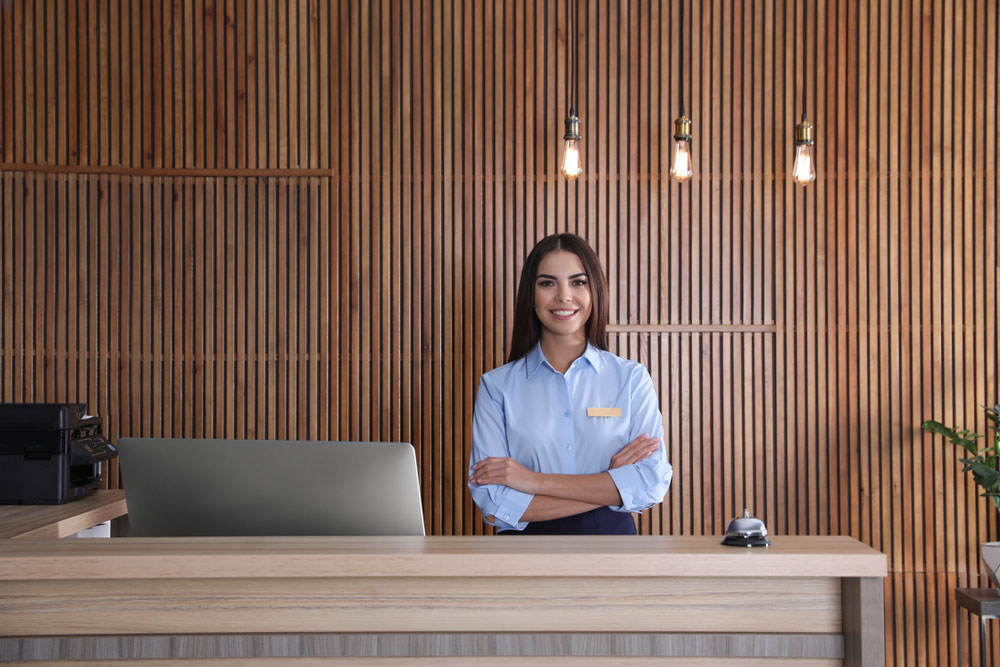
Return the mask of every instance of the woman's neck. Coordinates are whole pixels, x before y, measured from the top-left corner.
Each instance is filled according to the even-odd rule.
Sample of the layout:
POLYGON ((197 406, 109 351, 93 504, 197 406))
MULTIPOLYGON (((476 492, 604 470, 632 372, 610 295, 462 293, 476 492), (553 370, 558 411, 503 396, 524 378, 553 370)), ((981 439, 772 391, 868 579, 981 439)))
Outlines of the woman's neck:
POLYGON ((554 369, 561 373, 565 373, 576 359, 583 355, 587 347, 587 339, 584 335, 558 336, 543 330, 541 338, 541 348, 545 358, 554 369))

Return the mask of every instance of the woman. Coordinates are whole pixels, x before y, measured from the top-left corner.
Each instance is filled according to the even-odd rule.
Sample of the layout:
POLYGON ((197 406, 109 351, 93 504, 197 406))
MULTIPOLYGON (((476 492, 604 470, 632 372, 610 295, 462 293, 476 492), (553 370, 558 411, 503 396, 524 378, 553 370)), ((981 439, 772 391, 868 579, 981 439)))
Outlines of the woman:
POLYGON ((608 287, 596 254, 584 240, 572 233, 548 236, 535 246, 524 264, 516 299, 511 349, 507 364, 483 375, 476 399, 468 486, 487 523, 505 531, 533 534, 637 534, 631 514, 663 501, 673 473, 662 444, 662 421, 651 379, 645 367, 607 352, 608 287))

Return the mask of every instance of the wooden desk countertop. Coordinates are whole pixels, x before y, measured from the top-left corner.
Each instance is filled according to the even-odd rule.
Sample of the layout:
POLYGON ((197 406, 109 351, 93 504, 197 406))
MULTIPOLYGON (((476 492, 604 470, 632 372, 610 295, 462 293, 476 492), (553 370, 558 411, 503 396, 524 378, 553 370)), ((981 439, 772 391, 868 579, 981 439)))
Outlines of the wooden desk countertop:
POLYGON ((116 538, 100 540, 0 540, 0 637, 85 637, 139 635, 227 635, 336 633, 349 639, 380 633, 397 638, 403 656, 421 633, 432 633, 447 644, 464 633, 532 633, 556 654, 566 651, 556 633, 602 633, 609 636, 595 653, 609 658, 622 649, 617 635, 676 633, 696 644, 709 636, 709 644, 689 655, 732 658, 765 655, 753 648, 731 648, 728 637, 750 635, 753 642, 769 638, 790 642, 781 656, 818 658, 812 664, 883 667, 884 663, 883 580, 887 573, 887 556, 847 536, 777 536, 769 548, 734 548, 721 545, 719 536, 519 536, 171 538, 116 538), (80 614, 78 600, 85 600, 87 613, 80 614))
POLYGON ((85 571, 88 579, 177 578, 414 577, 509 576, 568 577, 613 576, 636 577, 886 577, 887 556, 847 536, 773 536, 770 548, 738 548, 722 546, 717 536, 646 536, 631 538, 601 536, 439 537, 282 537, 230 538, 124 538, 105 540, 25 540, 0 542, 0 580, 52 580, 77 578, 85 571))
POLYGON ((102 489, 84 498, 66 503, 54 505, 0 505, 0 539, 35 538, 62 538, 126 514, 127 509, 124 491, 102 489))

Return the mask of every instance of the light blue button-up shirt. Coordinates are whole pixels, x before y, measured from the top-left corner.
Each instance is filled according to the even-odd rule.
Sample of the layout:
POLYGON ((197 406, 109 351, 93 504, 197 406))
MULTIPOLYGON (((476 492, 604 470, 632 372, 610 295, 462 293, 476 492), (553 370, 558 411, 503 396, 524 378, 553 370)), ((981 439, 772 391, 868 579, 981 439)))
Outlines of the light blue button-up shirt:
MULTIPOLYGON (((529 469, 540 473, 589 474, 609 471, 624 504, 610 509, 625 512, 638 512, 662 501, 671 482, 672 466, 666 461, 661 413, 650 376, 642 365, 588 345, 584 354, 574 361, 564 376, 547 362, 539 344, 522 358, 482 375, 476 398, 470 466, 487 457, 511 457, 529 469), (612 457, 628 443, 643 433, 660 438, 660 449, 645 460, 608 471, 612 457), (621 417, 589 417, 588 408, 620 408, 621 417)), ((473 499, 485 516, 494 516, 498 528, 522 530, 529 524, 519 520, 534 496, 502 485, 469 485, 473 499)))

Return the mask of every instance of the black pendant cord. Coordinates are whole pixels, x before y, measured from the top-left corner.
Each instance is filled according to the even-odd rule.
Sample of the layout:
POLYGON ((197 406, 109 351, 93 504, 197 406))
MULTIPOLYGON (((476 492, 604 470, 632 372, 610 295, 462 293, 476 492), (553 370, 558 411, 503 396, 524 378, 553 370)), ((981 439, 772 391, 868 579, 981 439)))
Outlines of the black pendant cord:
POLYGON ((684 71, 684 34, 685 30, 684 21, 684 0, 680 0, 679 55, 680 74, 679 77, 679 92, 681 112, 682 117, 686 116, 683 91, 684 71))
POLYGON ((806 73, 808 58, 808 52, 806 48, 806 36, 807 26, 808 4, 809 0, 803 0, 803 20, 802 24, 803 28, 802 34, 803 42, 803 60, 802 83, 802 121, 805 122, 806 118, 806 102, 807 98, 806 73))
POLYGON ((567 0, 567 23, 569 30, 570 43, 567 49, 570 59, 569 67, 567 68, 570 78, 570 111, 571 115, 576 115, 577 97, 577 48, 576 25, 576 0, 567 0))

